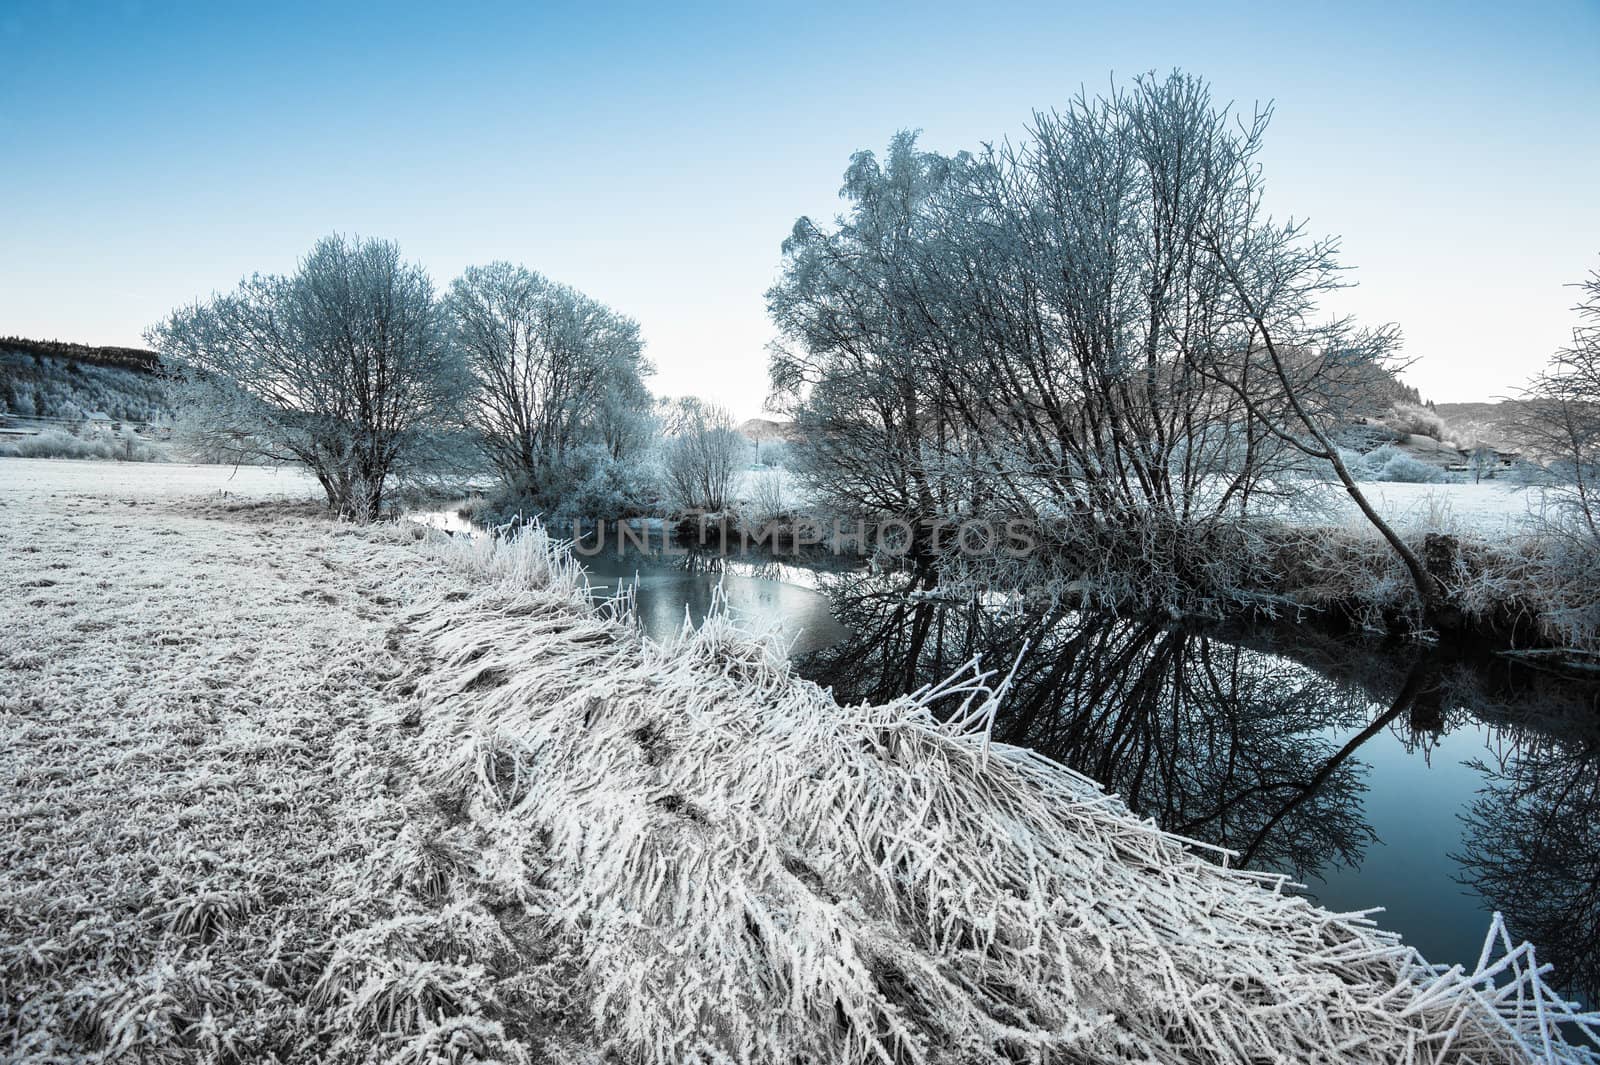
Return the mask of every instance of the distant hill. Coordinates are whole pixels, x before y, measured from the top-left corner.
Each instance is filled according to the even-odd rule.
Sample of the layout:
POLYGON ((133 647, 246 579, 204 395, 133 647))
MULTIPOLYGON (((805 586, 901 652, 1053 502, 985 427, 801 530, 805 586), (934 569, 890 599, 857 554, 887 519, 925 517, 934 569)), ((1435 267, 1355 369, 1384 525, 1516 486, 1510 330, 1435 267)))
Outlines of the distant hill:
POLYGON ((161 362, 154 352, 131 348, 101 347, 10 337, 0 338, 0 411, 18 416, 54 419, 79 419, 98 411, 113 419, 136 422, 153 422, 173 415, 168 381, 160 374, 161 362))
POLYGON ((0 352, 16 352, 102 366, 114 367, 148 373, 157 373, 161 367, 160 358, 156 352, 144 349, 109 346, 92 346, 54 340, 45 341, 9 336, 0 338, 0 352))
POLYGON ((767 419, 753 418, 747 420, 738 427, 738 431, 748 439, 755 440, 793 442, 799 435, 793 422, 778 421, 767 419))
POLYGON ((1464 446, 1480 443, 1506 450, 1527 451, 1526 435, 1519 428, 1519 420, 1527 414, 1527 402, 1515 400, 1502 400, 1493 402, 1435 403, 1433 409, 1449 426, 1452 434, 1464 446))

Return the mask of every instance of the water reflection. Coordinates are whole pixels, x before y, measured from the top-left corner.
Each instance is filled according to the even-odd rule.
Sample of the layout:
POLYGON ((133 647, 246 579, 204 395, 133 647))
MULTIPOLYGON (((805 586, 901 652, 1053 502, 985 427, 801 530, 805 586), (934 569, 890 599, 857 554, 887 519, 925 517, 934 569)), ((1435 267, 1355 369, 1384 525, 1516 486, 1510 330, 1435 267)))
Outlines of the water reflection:
POLYGON ((835 615, 855 636, 805 657, 800 668, 845 701, 880 700, 914 690, 981 656, 986 668, 1018 666, 994 734, 1000 741, 1028 746, 1098 780, 1165 828, 1242 853, 1242 862, 1312 879, 1312 892, 1336 909, 1392 905, 1388 924, 1440 962, 1475 962, 1490 909, 1502 909, 1516 932, 1537 943, 1570 989, 1593 998, 1600 960, 1600 747, 1594 686, 1540 676, 1506 665, 1475 669, 1435 652, 1397 652, 1297 634, 1196 629, 1161 620, 1122 618, 1061 609, 1040 613, 930 600, 905 577, 859 575, 834 579, 828 586, 835 615))
POLYGON ((849 634, 832 615, 829 597, 799 582, 793 567, 772 559, 729 559, 706 551, 669 554, 606 551, 581 559, 593 592, 600 597, 627 591, 634 598, 634 612, 644 633, 658 639, 670 637, 687 623, 697 627, 720 600, 741 624, 758 631, 776 629, 790 644, 791 654, 805 654, 837 643, 849 634))
POLYGON ((1466 813, 1465 845, 1460 856, 1464 877, 1492 906, 1506 913, 1519 933, 1539 945, 1542 960, 1552 962, 1569 987, 1589 1003, 1600 1002, 1600 706, 1591 693, 1586 705, 1569 690, 1556 693, 1570 703, 1558 717, 1548 714, 1554 699, 1540 705, 1544 718, 1505 732, 1506 747, 1497 758, 1476 761, 1489 783, 1466 813))

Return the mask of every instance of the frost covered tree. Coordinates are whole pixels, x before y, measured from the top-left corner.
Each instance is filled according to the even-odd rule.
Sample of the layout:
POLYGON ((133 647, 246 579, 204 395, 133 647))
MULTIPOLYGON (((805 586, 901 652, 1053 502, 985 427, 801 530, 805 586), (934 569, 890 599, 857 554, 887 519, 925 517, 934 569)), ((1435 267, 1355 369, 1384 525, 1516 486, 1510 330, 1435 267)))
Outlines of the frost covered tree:
POLYGON ((1556 353, 1548 367, 1532 381, 1525 393, 1527 411, 1520 426, 1539 452, 1552 461, 1566 485, 1570 513, 1595 550, 1600 552, 1600 271, 1595 271, 1579 287, 1581 294, 1571 343, 1556 353))
POLYGON ((601 463, 632 463, 648 448, 653 432, 649 417, 650 397, 643 380, 652 370, 645 360, 637 322, 578 292, 519 266, 500 262, 468 269, 452 285, 446 303, 453 341, 477 383, 468 418, 511 492, 553 507, 601 463))
POLYGON ((1480 483, 1485 474, 1492 477, 1498 461, 1495 451, 1490 445, 1480 443, 1473 446, 1470 452, 1468 464, 1474 478, 1474 483, 1480 483))
POLYGON ((954 419, 929 365, 942 354, 924 316, 917 315, 920 247, 936 243, 935 198, 953 187, 952 169, 967 162, 917 150, 914 135, 902 134, 894 139, 882 165, 870 151, 853 156, 840 194, 851 204, 850 214, 832 231, 802 217, 784 245, 785 273, 767 295, 769 311, 783 336, 770 363, 775 407, 794 417, 801 441, 792 457, 796 472, 818 502, 838 513, 869 518, 883 515, 931 516, 947 509, 959 489, 945 483, 940 442, 954 436, 954 419))
POLYGON ((884 160, 859 152, 845 174, 846 214, 830 227, 801 218, 786 244, 783 273, 767 300, 782 337, 771 363, 776 403, 794 415, 805 437, 802 467, 815 494, 843 509, 946 521, 970 515, 1016 514, 1037 521, 1070 567, 1119 559, 1123 571, 1169 573, 1181 584, 1205 583, 1236 526, 1252 513, 1296 497, 1308 464, 1338 461, 1327 434, 1364 410, 1397 337, 1317 317, 1318 300, 1341 283, 1333 243, 1306 241, 1299 226, 1277 224, 1262 211, 1257 158, 1269 111, 1240 122, 1195 78, 1176 73, 1033 116, 1025 141, 947 157, 917 150, 913 134, 898 135, 884 160))
POLYGON ((1579 316, 1569 344, 1558 351, 1547 366, 1525 390, 1518 430, 1556 479, 1550 490, 1561 505, 1544 525, 1547 549, 1541 564, 1547 620, 1570 647, 1593 646, 1600 637, 1600 511, 1600 272, 1593 272, 1580 286, 1579 316))
POLYGON ((667 407, 661 458, 668 489, 677 505, 687 510, 714 513, 726 510, 732 501, 734 481, 746 449, 746 442, 737 430, 731 413, 719 406, 691 397, 678 400, 667 407))
POLYGON ((321 239, 290 275, 252 275, 231 292, 178 310, 146 332, 146 340, 184 375, 195 428, 217 453, 247 461, 300 462, 320 481, 329 507, 345 517, 366 520, 379 514, 387 485, 423 454, 434 434, 453 422, 465 381, 442 331, 431 280, 420 266, 403 261, 398 244, 338 235, 321 239))

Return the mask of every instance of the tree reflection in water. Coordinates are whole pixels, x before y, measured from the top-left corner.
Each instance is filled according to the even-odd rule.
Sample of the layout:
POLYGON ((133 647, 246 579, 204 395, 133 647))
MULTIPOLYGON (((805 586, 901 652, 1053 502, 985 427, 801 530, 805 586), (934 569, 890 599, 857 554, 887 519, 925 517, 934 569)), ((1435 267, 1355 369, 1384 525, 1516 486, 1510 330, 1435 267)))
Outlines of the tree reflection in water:
POLYGON ((1504 747, 1498 758, 1476 763, 1488 780, 1467 815, 1463 881, 1476 888, 1491 906, 1505 913, 1516 934, 1539 944, 1541 961, 1553 963, 1562 986, 1588 1003, 1600 1003, 1600 693, 1565 686, 1534 703, 1539 714, 1523 713, 1515 724, 1502 727, 1504 747))
POLYGON ((1516 934, 1534 940, 1568 986, 1594 1002, 1600 970, 1600 733, 1592 697, 1572 694, 1592 690, 1563 681, 1540 691, 1507 690, 1504 676, 1450 666, 1434 651, 1399 660, 1390 652, 1310 640, 1298 647, 1234 632, 1224 635, 1156 620, 1066 610, 1020 611, 920 598, 906 575, 854 575, 827 582, 836 617, 855 634, 850 640, 801 659, 801 670, 847 702, 890 699, 946 677, 977 655, 987 669, 1017 669, 993 734, 998 741, 1030 747, 1099 781, 1164 828, 1240 852, 1243 863, 1314 877, 1336 866, 1358 866, 1375 835, 1364 815, 1367 768, 1357 754, 1385 730, 1426 753, 1437 734, 1467 725, 1484 729, 1504 756, 1477 765, 1488 785, 1467 814, 1469 849, 1459 860, 1468 884, 1504 913, 1516 934), (1576 737, 1570 722, 1585 717, 1590 728, 1576 737))

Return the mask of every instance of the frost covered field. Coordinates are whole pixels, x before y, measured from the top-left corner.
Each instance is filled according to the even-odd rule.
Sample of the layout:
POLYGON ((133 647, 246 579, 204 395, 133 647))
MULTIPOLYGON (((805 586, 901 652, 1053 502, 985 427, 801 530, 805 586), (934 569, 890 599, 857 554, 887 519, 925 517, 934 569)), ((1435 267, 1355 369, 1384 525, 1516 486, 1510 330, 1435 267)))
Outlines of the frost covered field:
POLYGON ((0 459, 0 533, 5 561, 0 594, 7 620, 0 632, 0 807, 4 812, 0 894, 0 1058, 66 1061, 90 1050, 184 1052, 197 1060, 291 1052, 332 1021, 331 1013, 303 1013, 311 990, 339 937, 370 916, 371 859, 405 821, 392 807, 394 758, 367 725, 399 665, 387 641, 396 604, 429 565, 394 529, 356 531, 275 509, 253 513, 216 494, 305 496, 307 479, 263 470, 0 459))
POLYGON ((321 497, 321 490, 314 478, 301 470, 248 466, 148 463, 136 465, 120 462, 9 458, 0 460, 0 503, 4 503, 7 523, 17 516, 17 511, 51 496, 76 497, 80 507, 132 501, 142 502, 188 498, 313 500, 321 497))
POLYGON ((10 622, 0 634, 0 1055, 12 1060, 329 1061, 919 1062, 1320 1060, 1329 1062, 1586 1060, 1548 1035, 1554 1002, 1511 944, 1492 944, 1478 973, 1438 972, 1359 918, 1325 913, 1268 879, 1228 871, 1130 814, 1084 779, 1028 753, 987 742, 997 678, 967 677, 942 689, 968 698, 954 720, 937 723, 918 698, 846 709, 790 672, 779 648, 716 620, 671 647, 655 646, 589 603, 576 568, 536 533, 511 544, 452 541, 414 527, 334 525, 303 504, 216 495, 212 473, 0 461, 1 596, 10 622))
MULTIPOLYGON (((1519 486, 1501 480, 1477 483, 1418 484, 1394 482, 1362 482, 1361 489, 1383 517, 1402 528, 1475 535, 1490 539, 1526 530, 1530 522, 1545 515, 1552 504, 1542 486, 1519 486)), ((1316 524, 1330 521, 1364 529, 1367 525, 1352 501, 1336 482, 1325 486, 1329 513, 1305 515, 1302 520, 1316 524)))

